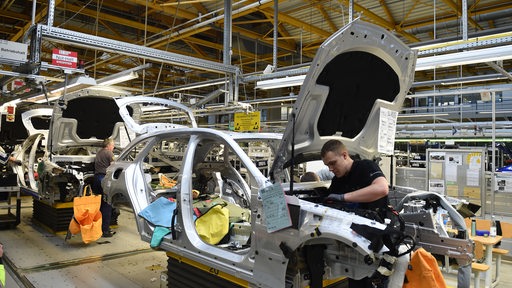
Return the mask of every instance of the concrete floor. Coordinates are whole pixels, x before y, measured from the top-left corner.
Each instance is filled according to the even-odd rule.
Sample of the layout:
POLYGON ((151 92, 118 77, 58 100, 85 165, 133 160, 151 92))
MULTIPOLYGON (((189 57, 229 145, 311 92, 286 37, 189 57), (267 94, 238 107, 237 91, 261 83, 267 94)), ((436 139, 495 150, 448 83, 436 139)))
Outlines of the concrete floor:
MULTIPOLYGON (((100 287, 104 288, 109 287, 166 287, 167 255, 162 251, 156 251, 149 248, 149 244, 141 240, 136 227, 133 213, 127 208, 122 209, 118 222, 118 227, 114 229, 117 233, 111 238, 100 238, 97 242, 84 244, 79 235, 75 235, 69 241, 64 242, 65 234, 55 234, 32 222, 32 198, 27 196, 22 197, 21 222, 15 229, 0 230, 0 241, 4 246, 4 255, 6 260, 12 263, 12 271, 6 266, 8 271, 6 287, 12 288, 25 287, 100 287)), ((502 288, 512 287, 512 262, 509 256, 503 262, 500 284, 495 287, 502 288)), ((457 287, 456 275, 444 273, 446 282, 449 287, 457 287)), ((484 287, 482 279, 480 286, 484 287)))
POLYGON ((4 258, 12 263, 12 269, 7 279, 6 287, 133 287, 161 287, 161 274, 166 275, 167 267, 167 257, 164 251, 156 251, 149 248, 149 244, 141 240, 137 231, 133 213, 127 209, 122 209, 115 235, 111 238, 101 238, 96 242, 84 244, 80 235, 75 235, 69 241, 64 242, 65 234, 55 234, 32 222, 32 197, 22 197, 21 222, 15 229, 0 230, 0 241, 4 246, 4 258))
MULTIPOLYGON (((512 287, 512 262, 509 258, 505 260, 502 260, 502 263, 500 277, 500 282, 494 287, 501 288, 507 288, 512 287)), ((457 288, 457 275, 453 273, 449 273, 443 272, 443 274, 446 284, 450 287, 457 288)), ((482 273, 480 277, 480 287, 485 288, 484 281, 484 273, 482 273)), ((474 287, 474 281, 472 277, 471 282, 471 287, 474 287)), ((492 275, 495 275, 495 270, 493 270, 492 275)))

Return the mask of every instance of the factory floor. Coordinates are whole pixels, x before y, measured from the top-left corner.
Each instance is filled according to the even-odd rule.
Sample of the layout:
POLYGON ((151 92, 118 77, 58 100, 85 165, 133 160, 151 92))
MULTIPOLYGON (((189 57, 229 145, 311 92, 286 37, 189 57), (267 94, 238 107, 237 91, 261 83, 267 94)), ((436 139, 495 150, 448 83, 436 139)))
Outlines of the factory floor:
MULTIPOLYGON (((502 260, 500 277, 500 281, 493 288, 507 288, 512 287, 512 262, 509 258, 504 260, 502 260)), ((457 288, 457 276, 456 271, 452 272, 453 273, 442 272, 446 283, 449 288, 457 288)), ((484 273, 481 273, 479 287, 483 288, 485 287, 484 282, 484 273)), ((471 278, 470 288, 473 288, 475 283, 473 278, 471 278)), ((495 269, 493 269, 492 275, 495 275, 495 269)), ((464 287, 459 287, 462 288, 464 287)))
MULTIPOLYGON (((165 252, 150 249, 149 244, 140 240, 136 226, 133 213, 129 208, 122 208, 117 227, 115 227, 116 234, 110 238, 101 238, 95 242, 87 244, 83 243, 80 235, 75 235, 69 240, 65 241, 65 233, 54 233, 32 221, 32 197, 23 195, 21 207, 21 223, 12 229, 0 229, 0 242, 4 247, 4 260, 7 272, 6 287, 10 288, 25 287, 100 287, 104 288, 111 287, 167 287, 167 257, 165 252)), ((500 288, 512 287, 512 262, 508 256, 502 263, 500 282, 496 287, 500 288)), ((446 282, 449 287, 457 287, 457 274, 443 273, 446 282)), ((480 286, 485 287, 482 279, 480 286)), ((472 279, 471 288, 475 284, 472 279)))
POLYGON ((164 251, 156 251, 149 248, 149 244, 140 240, 133 214, 128 208, 121 208, 121 214, 118 220, 118 227, 115 227, 116 234, 110 238, 101 238, 97 241, 87 244, 83 243, 80 235, 76 235, 65 242, 65 233, 54 233, 37 224, 32 221, 32 197, 23 195, 21 207, 21 222, 13 229, 6 229, 0 230, 0 241, 3 245, 4 251, 4 260, 7 272, 6 287, 12 288, 19 287, 103 287, 167 287, 165 283, 167 267, 167 257, 164 251))

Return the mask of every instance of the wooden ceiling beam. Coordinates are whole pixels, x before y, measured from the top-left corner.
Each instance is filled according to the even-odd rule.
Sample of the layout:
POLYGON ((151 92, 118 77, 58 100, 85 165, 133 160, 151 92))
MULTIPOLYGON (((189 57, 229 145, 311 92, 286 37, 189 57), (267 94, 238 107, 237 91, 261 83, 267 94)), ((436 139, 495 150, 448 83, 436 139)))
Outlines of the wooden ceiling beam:
MULTIPOLYGON (((320 36, 326 38, 332 35, 333 34, 329 32, 319 28, 304 21, 302 21, 285 13, 278 13, 278 17, 279 21, 285 22, 290 25, 300 28, 304 30, 320 36)), ((261 9, 260 11, 270 18, 273 18, 274 13, 273 9, 267 8, 265 9, 261 9)))
MULTIPOLYGON (((223 44, 219 44, 215 43, 205 40, 195 37, 189 37, 185 40, 187 41, 194 44, 206 47, 209 47, 220 51, 223 50, 223 44)), ((242 56, 252 58, 250 57, 254 57, 254 54, 246 51, 241 52, 242 56)), ((237 49, 233 49, 233 52, 239 52, 235 50, 237 49)))
POLYGON ((388 18, 388 21, 391 23, 396 23, 396 22, 385 0, 379 0, 379 3, 380 5, 383 9, 385 13, 388 18))
POLYGON ((207 54, 196 44, 191 41, 190 42, 190 38, 186 38, 188 39, 183 40, 189 47, 199 55, 203 57, 201 58, 207 59, 209 58, 207 54))
POLYGON ((329 15, 325 9, 324 8, 322 4, 319 4, 315 6, 325 20, 331 31, 331 33, 337 32, 338 28, 331 19, 329 15))
MULTIPOLYGON (((415 19, 414 24, 403 25, 403 30, 410 30, 424 27, 434 25, 434 23, 438 24, 456 20, 460 19, 456 15, 450 14, 452 15, 444 14, 443 15, 439 15, 438 19, 435 21, 430 17, 426 17, 419 19, 415 19)), ((503 6, 489 8, 485 8, 478 10, 473 10, 472 16, 476 16, 483 15, 500 11, 510 9, 512 9, 512 5, 507 2, 503 6)))
POLYGON ((31 21, 31 16, 26 14, 18 13, 6 10, 0 10, 0 16, 7 18, 28 22, 31 21))
MULTIPOLYGON (((158 33, 162 31, 162 28, 146 25, 143 23, 138 22, 140 21, 129 20, 125 18, 111 15, 100 11, 99 15, 96 10, 89 9, 70 4, 66 4, 65 9, 72 12, 77 13, 91 17, 94 19, 98 17, 104 21, 107 21, 125 26, 142 30, 146 30, 153 33, 158 33)), ((57 7, 57 9, 64 9, 64 7, 57 7)))
MULTIPOLYGON (((391 31, 394 31, 402 36, 412 42, 419 42, 419 39, 413 35, 406 32, 403 28, 398 25, 394 23, 390 22, 374 13, 366 8, 358 4, 354 3, 354 10, 362 13, 363 17, 372 20, 369 22, 374 22, 378 25, 387 29, 391 31)), ((348 0, 338 0, 339 2, 348 7, 350 4, 348 0)))
POLYGON ((166 14, 171 15, 176 15, 177 18, 193 19, 197 17, 198 15, 189 11, 184 9, 180 9, 178 4, 178 7, 172 6, 167 6, 161 5, 157 3, 145 0, 129 0, 126 2, 130 3, 133 3, 144 7, 147 5, 152 9, 163 12, 166 14))
MULTIPOLYGON (((24 25, 22 29, 21 29, 12 37, 8 40, 15 42, 19 40, 28 30, 31 26, 32 25, 31 20, 24 25)), ((39 11, 41 12, 36 13, 34 21, 36 22, 34 23, 39 23, 43 18, 47 16, 48 11, 48 7, 46 6, 39 11)), ((55 6, 59 5, 63 0, 55 0, 55 6)))
MULTIPOLYGON (((102 25, 117 36, 117 37, 121 39, 125 39, 121 41, 126 41, 126 40, 123 36, 122 33, 120 33, 110 25, 107 21, 103 21, 102 19, 99 19, 99 23, 102 25)), ((111 38, 111 36, 108 37, 111 38)))
MULTIPOLYGON (((460 1, 458 1, 459 3, 457 4, 453 2, 450 0, 442 0, 442 2, 446 4, 457 16, 461 18, 462 16, 462 6, 460 1)), ((471 18, 469 14, 471 12, 468 8, 468 23, 472 26, 481 30, 483 29, 476 21, 471 18)))

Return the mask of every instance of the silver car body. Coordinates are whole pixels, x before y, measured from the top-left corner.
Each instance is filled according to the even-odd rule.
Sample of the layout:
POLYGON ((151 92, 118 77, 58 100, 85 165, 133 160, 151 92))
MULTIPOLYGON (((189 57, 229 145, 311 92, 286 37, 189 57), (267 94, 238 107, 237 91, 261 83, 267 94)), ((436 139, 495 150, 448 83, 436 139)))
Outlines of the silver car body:
POLYGON ((53 110, 54 109, 48 108, 36 108, 38 109, 29 110, 23 113, 22 114, 22 122, 25 128, 27 129, 28 135, 33 135, 38 133, 42 133, 46 139, 48 136, 48 130, 46 129, 39 129, 34 126, 32 119, 35 118, 40 118, 42 117, 51 118, 53 110))
MULTIPOLYGON (((326 246, 325 255, 326 269, 323 280, 331 280, 346 276, 357 279, 372 275, 376 270, 379 260, 388 249, 384 246, 379 252, 368 249, 370 241, 349 228, 353 223, 384 231, 386 225, 351 213, 331 208, 296 197, 294 192, 317 188, 306 184, 297 185, 297 190, 289 191, 288 178, 286 171, 292 157, 291 148, 294 139, 297 163, 310 159, 319 160, 318 151, 327 139, 342 139, 352 151, 366 158, 377 157, 376 147, 380 107, 398 112, 412 81, 416 54, 390 33, 372 24, 355 21, 334 34, 320 47, 298 97, 294 110, 298 122, 289 124, 277 154, 272 155, 271 178, 266 177, 239 143, 236 135, 205 128, 181 128, 153 131, 141 135, 132 141, 109 168, 102 184, 105 192, 112 198, 119 194, 128 197, 133 207, 142 240, 151 242, 156 226, 139 215, 160 197, 176 198, 176 214, 173 221, 174 235, 170 234, 163 237, 160 248, 246 281, 253 287, 304 287, 310 284, 304 275, 308 273, 301 250, 305 245, 322 244, 326 246), (244 226, 249 227, 250 241, 244 247, 230 241, 227 245, 208 244, 199 236, 195 226, 193 190, 201 175, 213 175, 214 188, 210 193, 247 210, 251 215, 244 226), (271 179, 286 191, 288 201, 301 208, 291 217, 297 220, 292 226, 270 233, 260 192, 272 184, 271 179), (167 176, 176 181, 176 185, 165 190, 155 185, 154 169, 168 168, 167 176), (356 68, 363 65, 349 82, 335 75, 347 68, 356 68), (232 190, 229 194, 219 193, 222 182, 231 184, 232 190), (371 79, 364 71, 364 65, 372 65, 376 70, 371 76, 379 79, 371 79), (353 85, 352 90, 344 91, 333 82, 353 85), (378 89, 367 89, 366 85, 373 85, 373 80, 384 85, 378 89), (362 105, 354 112, 353 105, 362 105)), ((319 183, 324 188, 328 185, 319 183)))
POLYGON ((22 114, 24 124, 29 133, 29 137, 15 149, 14 154, 16 159, 21 161, 22 165, 13 167, 18 177, 18 184, 25 191, 51 204, 56 201, 67 202, 71 200, 82 191, 83 186, 91 181, 94 173, 94 159, 97 150, 101 148, 103 139, 109 137, 114 139, 117 153, 129 143, 138 133, 145 133, 152 129, 166 129, 189 126, 194 128, 196 124, 192 116, 183 113, 190 112, 179 103, 169 103, 164 99, 145 97, 138 100, 138 104, 134 104, 132 99, 126 91, 109 87, 97 86, 66 94, 54 104, 53 109, 46 108, 30 110, 22 114), (185 114, 185 120, 181 118, 176 120, 184 124, 160 123, 146 118, 155 111, 173 113, 181 117, 185 114), (30 120, 36 117, 51 117, 50 126, 50 133, 46 130, 36 129, 30 120), (131 115, 128 123, 124 123, 118 113, 126 113, 131 115), (132 129, 137 121, 137 131, 132 129))

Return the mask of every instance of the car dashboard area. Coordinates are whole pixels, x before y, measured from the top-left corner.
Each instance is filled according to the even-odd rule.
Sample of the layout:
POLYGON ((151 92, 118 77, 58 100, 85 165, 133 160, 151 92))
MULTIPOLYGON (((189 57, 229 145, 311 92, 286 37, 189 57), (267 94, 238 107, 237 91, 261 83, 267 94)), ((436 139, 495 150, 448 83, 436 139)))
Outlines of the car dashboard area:
POLYGON ((330 179, 329 181, 305 182, 293 183, 293 187, 291 187, 290 183, 283 183, 282 186, 284 191, 286 195, 292 195, 302 200, 314 203, 322 203, 324 199, 328 194, 328 189, 331 183, 330 179))

